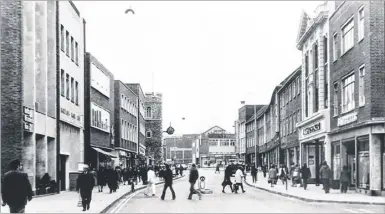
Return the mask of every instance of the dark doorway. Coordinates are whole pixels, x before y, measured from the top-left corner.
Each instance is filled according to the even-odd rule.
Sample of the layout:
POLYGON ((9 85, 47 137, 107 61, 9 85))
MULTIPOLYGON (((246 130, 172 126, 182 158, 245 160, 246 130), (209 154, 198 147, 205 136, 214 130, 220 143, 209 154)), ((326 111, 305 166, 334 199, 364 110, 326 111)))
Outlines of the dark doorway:
POLYGON ((60 166, 58 179, 60 187, 61 192, 62 191, 66 190, 66 164, 68 156, 66 155, 60 155, 60 166))
POLYGON ((349 181, 350 187, 355 187, 356 183, 355 174, 356 176, 356 166, 355 147, 355 142, 354 141, 350 142, 342 143, 346 150, 346 165, 347 165, 350 176, 350 183, 349 181))

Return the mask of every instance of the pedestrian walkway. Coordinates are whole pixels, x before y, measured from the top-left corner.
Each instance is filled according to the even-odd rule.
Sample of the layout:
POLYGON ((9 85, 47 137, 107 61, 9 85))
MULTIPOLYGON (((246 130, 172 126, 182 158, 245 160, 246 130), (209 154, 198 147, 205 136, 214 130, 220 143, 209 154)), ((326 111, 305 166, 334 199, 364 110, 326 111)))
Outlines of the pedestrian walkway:
POLYGON ((329 194, 325 194, 322 188, 322 185, 318 186, 313 184, 309 184, 306 191, 303 187, 296 186, 298 187, 292 187, 291 179, 288 182, 288 188, 286 191, 286 185, 282 184, 281 180, 278 180, 277 184, 272 187, 269 183, 268 185, 267 176, 264 178, 262 173, 258 173, 258 178, 256 183, 252 184, 252 179, 249 172, 246 181, 247 185, 255 187, 255 188, 267 191, 271 193, 278 194, 283 196, 290 197, 310 202, 320 202, 337 203, 362 204, 385 205, 385 197, 375 196, 370 196, 357 193, 354 191, 349 191, 343 194, 339 190, 331 189, 329 194))
MULTIPOLYGON (((79 193, 72 191, 64 191, 63 193, 48 196, 38 197, 34 198, 27 204, 25 212, 28 213, 78 213, 82 212, 82 207, 78 207, 79 197, 79 193)), ((94 187, 90 209, 86 212, 93 213, 99 213, 106 208, 111 204, 123 196, 131 191, 131 185, 120 185, 119 189, 114 193, 110 194, 107 186, 103 188, 103 192, 98 192, 98 187, 94 187)), ((1 213, 10 213, 8 208, 10 207, 6 206, 1 208, 1 213)), ((135 187, 135 191, 136 190, 144 189, 146 186, 140 183, 135 187)))

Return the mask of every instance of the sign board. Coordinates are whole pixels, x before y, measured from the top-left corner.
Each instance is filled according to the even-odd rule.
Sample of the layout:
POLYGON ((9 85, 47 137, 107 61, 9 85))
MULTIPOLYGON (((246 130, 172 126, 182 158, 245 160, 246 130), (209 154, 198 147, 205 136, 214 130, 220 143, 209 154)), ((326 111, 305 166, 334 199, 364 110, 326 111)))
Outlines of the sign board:
POLYGON ((24 130, 29 132, 33 132, 33 131, 34 123, 33 125, 34 117, 34 110, 25 106, 23 108, 23 128, 24 130))
POLYGON ((321 129, 321 123, 318 122, 318 123, 312 125, 303 129, 303 135, 307 135, 318 131, 321 129))
POLYGON ((353 122, 357 121, 357 112, 353 112, 353 113, 348 114, 338 118, 337 125, 337 126, 341 126, 349 124, 353 122))

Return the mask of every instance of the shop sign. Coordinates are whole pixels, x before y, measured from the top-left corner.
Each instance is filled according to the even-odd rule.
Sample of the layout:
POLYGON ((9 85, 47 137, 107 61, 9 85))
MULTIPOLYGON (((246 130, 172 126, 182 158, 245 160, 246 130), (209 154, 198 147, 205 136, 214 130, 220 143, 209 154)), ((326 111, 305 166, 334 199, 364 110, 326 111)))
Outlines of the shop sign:
POLYGON ((145 155, 145 149, 141 147, 139 149, 139 153, 143 155, 145 155))
POLYGON ((348 114, 338 118, 337 125, 340 126, 346 125, 351 123, 357 121, 357 112, 353 112, 353 113, 348 114))
POLYGON ((303 129, 303 135, 308 135, 315 132, 319 131, 321 128, 321 123, 319 122, 315 124, 314 124, 311 126, 303 129))
POLYGON ((34 110, 25 106, 23 108, 23 126, 24 130, 29 132, 33 132, 33 126, 34 128, 33 120, 34 110))

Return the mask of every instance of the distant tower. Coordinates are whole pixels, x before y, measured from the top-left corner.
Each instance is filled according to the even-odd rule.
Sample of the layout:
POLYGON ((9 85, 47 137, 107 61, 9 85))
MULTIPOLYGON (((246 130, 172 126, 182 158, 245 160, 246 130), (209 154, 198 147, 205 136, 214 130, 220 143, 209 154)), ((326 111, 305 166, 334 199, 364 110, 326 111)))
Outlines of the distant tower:
POLYGON ((162 147, 162 137, 163 133, 162 122, 162 93, 145 93, 145 118, 146 122, 145 129, 146 127, 145 134, 146 156, 153 158, 148 161, 148 164, 153 164, 153 160, 158 161, 162 159, 161 153, 162 147))

